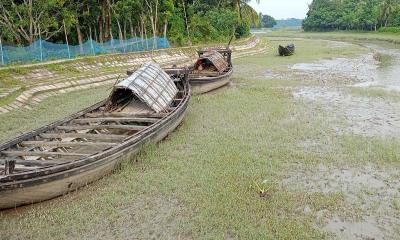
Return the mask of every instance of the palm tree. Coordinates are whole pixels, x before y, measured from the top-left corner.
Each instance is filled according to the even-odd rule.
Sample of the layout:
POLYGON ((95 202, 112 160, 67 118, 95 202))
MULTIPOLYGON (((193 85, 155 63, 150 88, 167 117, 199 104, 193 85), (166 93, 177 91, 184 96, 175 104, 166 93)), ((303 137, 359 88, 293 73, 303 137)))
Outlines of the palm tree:
MULTIPOLYGON (((243 21, 243 17, 245 17, 246 20, 247 18, 251 22, 255 24, 259 21, 258 14, 248 3, 252 0, 233 0, 232 3, 233 7, 237 10, 239 17, 240 21, 243 21)), ((259 5, 260 1, 261 0, 257 0, 256 1, 259 5)))
POLYGON ((395 8, 395 0, 384 0, 380 5, 380 11, 379 18, 381 22, 381 26, 383 22, 384 24, 385 28, 386 27, 388 23, 389 18, 394 10, 395 8))

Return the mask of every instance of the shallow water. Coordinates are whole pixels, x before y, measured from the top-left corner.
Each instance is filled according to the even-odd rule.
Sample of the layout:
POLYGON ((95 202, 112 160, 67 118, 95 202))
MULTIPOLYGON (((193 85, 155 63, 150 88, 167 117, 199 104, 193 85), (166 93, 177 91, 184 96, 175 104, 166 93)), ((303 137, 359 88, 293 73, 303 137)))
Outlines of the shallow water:
POLYGON ((388 90, 396 91, 400 91, 400 47, 393 44, 385 43, 363 43, 362 45, 372 50, 379 59, 380 62, 375 72, 371 72, 372 80, 356 84, 355 86, 360 87, 372 87, 370 86, 379 87, 388 90))

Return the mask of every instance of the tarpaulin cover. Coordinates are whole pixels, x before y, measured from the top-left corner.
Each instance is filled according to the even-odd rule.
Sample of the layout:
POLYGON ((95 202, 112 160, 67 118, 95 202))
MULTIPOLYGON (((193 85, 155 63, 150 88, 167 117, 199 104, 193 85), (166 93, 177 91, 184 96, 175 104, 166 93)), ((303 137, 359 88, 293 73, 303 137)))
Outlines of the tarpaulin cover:
POLYGON ((142 101, 157 113, 165 110, 170 104, 174 98, 178 91, 178 90, 170 76, 158 65, 154 63, 146 63, 136 71, 130 76, 124 80, 120 82, 114 87, 114 91, 117 91, 119 89, 128 89, 132 91, 134 95, 138 97, 142 101))

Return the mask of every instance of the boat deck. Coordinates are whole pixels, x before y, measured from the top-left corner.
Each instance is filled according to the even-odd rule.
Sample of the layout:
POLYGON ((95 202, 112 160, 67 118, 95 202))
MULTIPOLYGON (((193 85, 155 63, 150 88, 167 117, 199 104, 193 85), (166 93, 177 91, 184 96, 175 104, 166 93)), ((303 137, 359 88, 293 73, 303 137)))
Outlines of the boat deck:
POLYGON ((15 174, 28 171, 37 170, 48 167, 71 162, 96 154, 116 146, 128 138, 145 129, 166 116, 177 106, 182 99, 184 92, 178 92, 170 106, 164 113, 156 113, 144 104, 138 101, 130 103, 124 106, 114 109, 110 112, 104 111, 105 106, 102 106, 95 110, 91 111, 57 126, 50 128, 42 133, 34 134, 27 140, 23 140, 1 151, 0 160, 0 178, 11 174, 15 174))

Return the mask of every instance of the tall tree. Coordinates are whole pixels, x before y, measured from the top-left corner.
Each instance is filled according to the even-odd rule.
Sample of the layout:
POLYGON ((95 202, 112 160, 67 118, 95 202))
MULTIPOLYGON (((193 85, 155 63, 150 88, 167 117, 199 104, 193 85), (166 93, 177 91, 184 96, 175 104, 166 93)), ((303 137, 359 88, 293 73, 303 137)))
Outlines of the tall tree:
POLYGON ((51 38, 56 34, 61 32, 62 28, 63 12, 59 10, 64 8, 66 0, 53 0, 49 1, 45 0, 24 0, 20 1, 8 0, 0 0, 0 25, 11 33, 17 43, 22 43, 26 42, 31 43, 41 35, 43 39, 47 40, 51 38))

